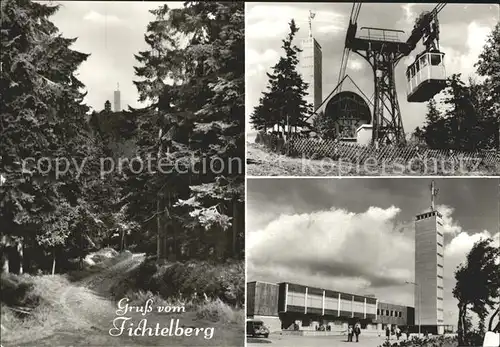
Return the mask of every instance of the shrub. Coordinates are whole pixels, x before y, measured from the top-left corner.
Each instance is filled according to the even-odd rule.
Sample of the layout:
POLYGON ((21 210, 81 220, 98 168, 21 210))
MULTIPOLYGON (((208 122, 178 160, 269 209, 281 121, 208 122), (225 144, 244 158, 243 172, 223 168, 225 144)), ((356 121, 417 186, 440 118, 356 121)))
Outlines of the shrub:
POLYGON ((241 307, 244 302, 245 283, 244 278, 245 272, 243 262, 229 262, 225 264, 214 265, 207 262, 197 262, 177 263, 162 265, 157 265, 154 259, 146 259, 133 273, 130 277, 113 290, 115 295, 122 295, 131 291, 142 291, 160 295, 163 299, 179 299, 202 303, 207 299, 220 301, 235 307, 241 307))
POLYGON ((32 308, 38 306, 40 302, 40 297, 33 295, 34 283, 31 276, 27 275, 17 276, 19 275, 2 273, 0 280, 1 303, 10 306, 19 306, 32 308))

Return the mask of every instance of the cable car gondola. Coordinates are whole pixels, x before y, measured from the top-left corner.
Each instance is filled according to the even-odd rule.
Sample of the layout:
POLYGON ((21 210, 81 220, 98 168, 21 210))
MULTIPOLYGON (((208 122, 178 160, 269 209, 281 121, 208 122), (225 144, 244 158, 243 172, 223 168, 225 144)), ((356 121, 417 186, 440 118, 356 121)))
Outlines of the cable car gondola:
POLYGON ((446 75, 444 63, 444 53, 437 51, 425 51, 416 58, 415 62, 408 66, 406 74, 407 80, 407 102, 427 102, 446 87, 446 75))

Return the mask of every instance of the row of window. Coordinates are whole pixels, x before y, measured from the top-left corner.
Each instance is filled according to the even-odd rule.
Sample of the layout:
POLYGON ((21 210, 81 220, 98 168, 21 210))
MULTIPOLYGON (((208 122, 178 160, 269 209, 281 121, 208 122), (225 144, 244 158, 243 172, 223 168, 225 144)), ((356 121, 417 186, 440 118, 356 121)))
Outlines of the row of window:
POLYGON ((400 318, 402 317, 402 313, 401 311, 387 310, 381 309, 377 309, 377 315, 381 316, 396 317, 400 318))

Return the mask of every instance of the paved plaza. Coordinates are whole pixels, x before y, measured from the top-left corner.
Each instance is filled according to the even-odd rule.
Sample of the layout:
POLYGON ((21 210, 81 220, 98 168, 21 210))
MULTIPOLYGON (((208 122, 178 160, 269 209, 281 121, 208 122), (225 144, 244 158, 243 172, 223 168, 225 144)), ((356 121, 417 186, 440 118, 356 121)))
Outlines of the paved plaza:
MULTIPOLYGON (((347 342, 347 336, 297 336, 287 335, 271 334, 268 339, 262 338, 247 338, 247 347, 268 345, 286 347, 340 347, 338 346, 347 347, 352 344, 352 347, 378 347, 384 342, 385 338, 376 336, 360 336, 359 342, 347 342)), ((390 343, 396 342, 394 336, 390 343)))

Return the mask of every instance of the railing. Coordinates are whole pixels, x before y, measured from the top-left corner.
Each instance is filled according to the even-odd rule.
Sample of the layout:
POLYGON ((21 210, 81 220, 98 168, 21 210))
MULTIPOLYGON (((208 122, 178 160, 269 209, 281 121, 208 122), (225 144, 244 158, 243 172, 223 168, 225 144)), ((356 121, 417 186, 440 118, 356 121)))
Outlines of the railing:
POLYGON ((327 158, 355 164, 388 165, 421 165, 425 162, 442 163, 451 169, 457 170, 462 169, 468 172, 474 171, 487 172, 495 175, 500 174, 500 150, 492 150, 465 151, 441 149, 431 149, 415 145, 401 147, 389 145, 376 148, 372 146, 363 146, 353 143, 346 143, 333 140, 327 140, 299 137, 292 137, 287 141, 274 135, 259 133, 257 141, 273 152, 293 157, 304 157, 308 159, 319 160, 327 158))

